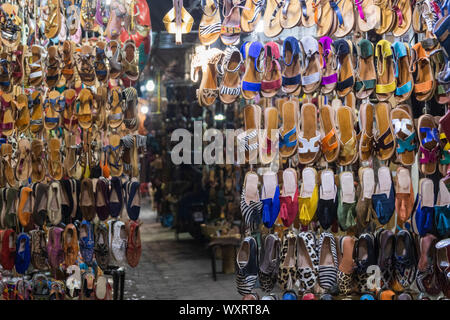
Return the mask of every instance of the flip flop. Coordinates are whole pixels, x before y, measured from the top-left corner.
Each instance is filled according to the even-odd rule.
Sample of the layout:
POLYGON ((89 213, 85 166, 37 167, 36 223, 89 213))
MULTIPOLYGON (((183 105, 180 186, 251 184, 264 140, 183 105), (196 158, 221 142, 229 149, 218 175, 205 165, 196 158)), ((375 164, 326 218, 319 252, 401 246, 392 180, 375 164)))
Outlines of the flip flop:
POLYGON ((414 81, 414 91, 417 101, 426 101, 432 98, 436 84, 436 83, 431 64, 429 53, 423 46, 421 42, 419 42, 412 47, 411 54, 411 68, 410 72, 412 73, 417 71, 415 80, 414 81))
POLYGON ((259 143, 258 142, 258 136, 260 128, 261 116, 261 108, 257 105, 247 105, 244 109, 244 121, 245 129, 237 138, 240 143, 240 150, 245 153, 245 157, 246 161, 252 163, 258 156, 259 143))
POLYGON ((202 44, 206 46, 210 45, 217 41, 220 36, 221 30, 221 20, 219 6, 219 2, 216 0, 201 0, 201 7, 203 14, 199 26, 199 39, 202 44))
POLYGON ((358 53, 357 64, 357 80, 355 84, 356 97, 359 99, 365 99, 369 97, 375 89, 376 83, 376 75, 374 61, 374 50, 373 45, 369 40, 363 39, 359 41, 357 48, 358 53))
POLYGON ((268 164, 272 162, 275 158, 278 152, 278 110, 273 107, 267 107, 264 111, 264 129, 262 129, 259 139, 259 150, 260 160, 262 164, 268 164))
POLYGON ((355 6, 357 13, 357 22, 359 29, 363 32, 367 32, 374 29, 378 28, 382 20, 382 12, 379 5, 375 5, 374 0, 354 0, 355 6))
POLYGON ((378 159, 384 161, 390 159, 394 153, 396 145, 394 137, 394 131, 392 127, 392 123, 390 118, 391 112, 391 107, 389 103, 385 102, 380 102, 375 105, 375 111, 376 127, 377 133, 374 139, 374 148, 377 155, 378 159))
POLYGON ((282 10, 283 2, 278 0, 267 0, 267 4, 265 10, 263 18, 264 28, 264 32, 265 36, 269 38, 273 38, 279 35, 283 30, 283 28, 280 23, 281 21, 282 10))
POLYGON ((375 56, 377 61, 377 74, 376 95, 379 101, 387 101, 392 95, 396 89, 396 83, 394 66, 393 55, 391 45, 389 41, 383 39, 378 42, 376 46, 375 52, 375 56))
POLYGON ((353 114, 351 108, 347 106, 342 106, 338 108, 337 112, 338 136, 338 140, 340 144, 340 149, 338 161, 338 164, 344 166, 352 164, 356 161, 358 157, 356 133, 354 129, 353 122, 353 114))
POLYGON ((391 112, 391 119, 397 144, 396 153, 397 158, 403 166, 410 166, 414 164, 415 158, 415 151, 417 146, 415 142, 416 138, 414 123, 412 117, 408 112, 403 109, 396 107, 391 112))
POLYGON ((62 171, 62 165, 60 149, 61 145, 59 139, 57 138, 53 138, 49 140, 48 147, 48 154, 49 160, 47 161, 48 163, 48 171, 51 177, 56 180, 61 180, 63 172, 62 171))
POLYGON ((373 132, 373 121, 374 117, 373 110, 373 105, 369 103, 364 103, 360 105, 359 119, 359 123, 361 135, 359 141, 359 156, 361 161, 367 161, 371 159, 374 139, 373 132))
POLYGON ((390 1, 384 1, 386 2, 381 2, 377 4, 381 11, 381 15, 380 24, 377 25, 380 26, 374 30, 378 34, 384 34, 388 32, 395 26, 396 16, 394 11, 392 10, 390 1))
POLYGON ((314 13, 314 19, 317 26, 316 31, 316 37, 331 36, 331 32, 333 25, 335 17, 335 13, 330 4, 330 1, 313 1, 314 13))
POLYGON ((42 182, 45 177, 46 169, 44 153, 44 144, 42 140, 34 139, 31 143, 31 165, 32 169, 31 174, 32 182, 42 182))
POLYGON ((298 195, 299 197, 298 185, 297 172, 292 168, 288 168, 283 171, 283 177, 282 196, 280 196, 280 217, 282 222, 285 227, 290 227, 294 221, 298 214, 298 195))
POLYGON ((242 79, 242 85, 241 89, 243 98, 249 100, 254 99, 261 89, 262 66, 263 56, 264 51, 263 46, 260 42, 253 42, 249 47, 245 60, 245 73, 242 79))
POLYGON ((345 40, 340 39, 333 42, 332 44, 335 50, 335 56, 338 61, 337 67, 338 71, 338 78, 336 87, 337 93, 339 97, 344 97, 351 92, 354 84, 354 75, 352 59, 352 46, 345 40))
POLYGON ((320 113, 320 118, 321 127, 320 125, 321 133, 323 137, 320 143, 322 152, 324 155, 325 160, 329 163, 335 162, 339 154, 340 149, 340 145, 338 142, 336 134, 335 117, 333 108, 328 105, 322 105, 319 111, 320 113))
POLYGON ((328 94, 335 90, 338 78, 336 61, 334 57, 334 52, 332 46, 333 40, 328 37, 322 37, 319 41, 319 54, 321 55, 323 63, 322 68, 322 77, 321 86, 322 84, 321 92, 324 94, 328 94))
POLYGON ((322 79, 321 66, 321 60, 319 52, 319 44, 317 40, 310 36, 304 36, 300 41, 300 48, 302 53, 301 66, 301 76, 302 88, 304 93, 309 94, 315 91, 319 88, 322 79))
POLYGON ((267 42, 264 47, 264 69, 261 82, 261 94, 263 97, 270 98, 276 95, 282 84, 281 75, 281 67, 279 62, 280 56, 279 48, 277 43, 273 42, 267 42))
POLYGON ((330 1, 330 5, 336 14, 336 19, 338 22, 337 30, 333 33, 335 37, 340 38, 347 36, 354 29, 356 21, 354 10, 353 0, 342 0, 340 1, 330 1))
POLYGON ((77 96, 76 91, 73 89, 68 89, 64 91, 65 107, 63 111, 63 116, 62 114, 64 128, 69 131, 72 131, 78 128, 78 120, 75 112, 76 104, 75 104, 77 96))
POLYGON ((223 7, 223 15, 224 19, 222 22, 221 32, 220 37, 224 45, 233 45, 239 42, 241 30, 240 24, 241 22, 241 18, 240 9, 244 7, 238 5, 242 2, 239 0, 224 0, 223 7))
POLYGON ((428 175, 434 174, 437 164, 440 144, 439 133, 434 120, 432 116, 428 114, 424 114, 419 118, 418 123, 418 133, 420 145, 419 150, 420 170, 423 174, 428 175))
POLYGON ((301 7, 300 0, 285 0, 281 9, 280 22, 281 27, 284 29, 290 29, 298 25, 301 20, 301 7))
POLYGON ((283 122, 280 130, 279 145, 280 155, 285 158, 292 156, 295 153, 298 141, 297 129, 298 127, 298 104, 297 100, 289 100, 284 103, 282 109, 281 113, 283 122))
POLYGON ((265 0, 246 0, 245 6, 243 9, 241 19, 241 25, 242 31, 246 33, 250 33, 254 31, 258 23, 262 16, 265 3, 265 0))
POLYGON ((317 110, 314 104, 310 103, 304 103, 301 108, 301 129, 298 134, 298 159, 301 164, 309 164, 314 162, 318 158, 320 149, 320 142, 321 136, 319 131, 317 127, 317 110))
POLYGON ((395 91, 395 98, 398 103, 406 101, 410 96, 413 90, 413 79, 411 71, 410 73, 411 68, 410 61, 410 51, 408 43, 396 42, 392 45, 395 68, 395 75, 397 82, 397 87, 395 91))
POLYGON ((298 41, 293 37, 288 37, 284 40, 283 47, 283 60, 285 67, 282 74, 282 89, 284 93, 291 94, 298 90, 301 84, 301 69, 300 62, 299 58, 300 48, 298 41))
POLYGON ((48 8, 48 16, 46 21, 45 22, 45 35, 47 39, 51 39, 55 37, 59 34, 61 26, 60 1, 56 0, 48 0, 47 4, 48 8))
POLYGON ((403 36, 407 32, 408 32, 411 26, 412 16, 412 11, 411 2, 408 0, 393 0, 392 5, 392 9, 396 15, 396 22, 394 28, 392 32, 395 37, 399 37, 403 36))

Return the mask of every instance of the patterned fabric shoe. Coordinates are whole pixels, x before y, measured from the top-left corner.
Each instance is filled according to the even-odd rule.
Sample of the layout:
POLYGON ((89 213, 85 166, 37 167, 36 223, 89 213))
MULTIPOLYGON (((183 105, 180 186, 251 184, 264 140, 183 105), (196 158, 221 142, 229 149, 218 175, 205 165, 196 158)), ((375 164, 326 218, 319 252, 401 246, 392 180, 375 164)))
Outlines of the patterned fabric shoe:
POLYGON ((292 290, 294 287, 296 279, 296 237, 292 230, 286 230, 283 239, 282 250, 280 260, 280 264, 278 278, 278 282, 281 288, 285 290, 292 290))
POLYGON ((337 273, 338 261, 337 256, 336 245, 334 237, 331 233, 327 232, 323 232, 320 237, 319 244, 319 269, 318 267, 319 283, 320 287, 326 290, 332 290, 337 284, 337 273))
POLYGON ((269 234, 265 239, 264 249, 262 253, 260 258, 261 264, 259 270, 259 279, 260 285, 262 290, 266 292, 271 292, 273 289, 277 279, 277 274, 279 266, 280 250, 280 246, 281 246, 279 238, 273 234, 269 234))
POLYGON ((246 174, 243 188, 241 196, 241 200, 240 205, 242 217, 245 223, 245 228, 251 231, 257 230, 262 220, 262 214, 263 204, 260 200, 258 190, 258 182, 259 176, 255 173, 250 172, 246 174))
POLYGON ((354 275, 353 273, 354 267, 353 253, 354 249, 355 241, 354 237, 348 236, 344 236, 339 239, 339 249, 340 259, 338 273, 338 286, 340 293, 347 295, 351 293, 353 289, 353 285, 354 275))
MULTIPOLYGON (((405 230, 401 230, 396 234, 395 255, 395 271, 394 273, 395 279, 398 283, 403 289, 407 289, 415 280, 417 260, 415 252, 414 241, 409 231, 405 230)), ((402 291, 401 289, 396 291, 402 291)))
POLYGON ((394 271, 394 255, 395 235, 389 230, 382 230, 377 233, 376 238, 376 242, 378 253, 378 261, 377 263, 379 267, 381 272, 382 282, 382 288, 387 288, 392 284, 394 271))
POLYGON ((355 245, 354 258, 356 265, 356 274, 358 286, 359 291, 366 293, 371 291, 367 285, 367 280, 369 276, 367 272, 367 268, 372 265, 376 265, 376 259, 374 245, 374 238, 372 234, 364 233, 357 240, 355 245))
POLYGON ((237 256, 237 264, 238 270, 236 278, 237 289, 240 294, 244 296, 251 293, 256 283, 258 275, 258 249, 256 240, 252 237, 246 237, 242 243, 239 249, 237 256))
POLYGON ((296 276, 300 284, 300 289, 303 291, 308 291, 312 289, 315 285, 317 280, 318 260, 316 249, 316 242, 315 235, 311 232, 301 232, 297 237, 297 272, 296 276))

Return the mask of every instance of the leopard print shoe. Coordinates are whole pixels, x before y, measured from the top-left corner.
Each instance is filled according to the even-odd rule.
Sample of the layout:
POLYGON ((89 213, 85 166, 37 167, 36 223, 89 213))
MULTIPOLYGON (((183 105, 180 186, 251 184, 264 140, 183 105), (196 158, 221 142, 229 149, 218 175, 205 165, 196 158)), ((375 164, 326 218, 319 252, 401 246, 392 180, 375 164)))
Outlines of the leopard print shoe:
POLYGON ((314 234, 311 232, 301 232, 297 238, 297 271, 296 275, 300 285, 300 289, 303 291, 308 291, 312 289, 315 285, 317 281, 318 257, 316 251, 316 240, 314 234))
POLYGON ((281 254, 280 259, 280 264, 278 276, 278 282, 281 288, 285 290, 289 290, 293 289, 296 281, 296 237, 294 233, 290 230, 286 230, 285 234, 283 238, 283 242, 281 254))

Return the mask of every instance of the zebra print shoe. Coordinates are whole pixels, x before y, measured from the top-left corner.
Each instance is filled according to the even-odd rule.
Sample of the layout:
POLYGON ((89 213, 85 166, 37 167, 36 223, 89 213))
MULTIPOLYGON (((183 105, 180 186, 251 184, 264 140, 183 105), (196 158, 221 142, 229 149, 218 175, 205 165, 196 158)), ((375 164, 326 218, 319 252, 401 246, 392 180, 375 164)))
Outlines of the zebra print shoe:
POLYGON ((219 4, 217 0, 201 0, 201 7, 203 14, 199 26, 199 40, 203 45, 208 46, 216 42, 220 35, 221 29, 221 19, 219 9, 219 4))
POLYGON ((330 290, 334 288, 337 284, 337 271, 338 263, 336 245, 334 237, 331 233, 327 232, 323 232, 320 237, 319 244, 319 286, 326 290, 330 290))
POLYGON ((252 237, 246 237, 241 244, 237 256, 237 267, 238 269, 236 277, 236 282, 238 293, 244 296, 251 293, 256 283, 258 276, 258 248, 256 240, 252 237))
POLYGON ((244 186, 242 190, 240 207, 241 209, 242 218, 244 222, 245 229, 247 229, 252 232, 258 229, 262 221, 262 214, 263 204, 260 200, 258 192, 258 182, 259 178, 257 174, 253 172, 248 172, 245 177, 244 186))
POLYGON ((219 74, 223 77, 220 85, 219 92, 219 98, 223 103, 228 104, 235 102, 239 96, 241 91, 241 83, 239 75, 239 71, 244 61, 241 53, 235 46, 230 46, 225 49, 224 55, 222 59, 220 64, 217 64, 217 70, 219 74))

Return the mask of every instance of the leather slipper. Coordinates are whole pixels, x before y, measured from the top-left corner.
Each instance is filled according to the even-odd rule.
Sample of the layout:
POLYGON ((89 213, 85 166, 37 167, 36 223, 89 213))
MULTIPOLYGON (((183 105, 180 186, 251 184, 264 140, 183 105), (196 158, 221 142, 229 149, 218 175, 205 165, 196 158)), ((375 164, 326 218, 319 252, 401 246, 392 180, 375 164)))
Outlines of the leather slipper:
POLYGON ((284 103, 282 109, 281 113, 282 121, 282 126, 280 129, 279 147, 281 156, 286 158, 292 156, 295 152, 297 148, 298 134, 297 132, 298 128, 298 108, 299 108, 297 100, 289 100, 284 103))
POLYGON ((301 108, 301 129, 298 134, 298 159, 301 164, 309 164, 314 162, 318 158, 320 149, 320 140, 321 136, 319 131, 317 127, 317 110, 315 105, 311 103, 304 103, 301 108))
POLYGON ((340 106, 337 111, 338 138, 340 145, 340 149, 338 161, 339 165, 346 166, 354 163, 358 159, 357 144, 356 133, 354 129, 353 122, 353 114, 351 108, 347 106, 340 106))
POLYGON ((323 137, 321 141, 321 148, 324 155, 326 161, 330 163, 335 161, 339 155, 340 147, 336 133, 335 116, 333 108, 328 105, 323 105, 320 109, 320 119, 322 135, 323 137))
POLYGON ((380 102, 375 105, 376 134, 375 135, 375 151, 378 159, 384 161, 390 159, 394 153, 396 145, 394 137, 394 132, 390 118, 391 114, 391 107, 389 103, 385 102, 380 102))
POLYGON ((373 144, 374 140, 373 131, 373 122, 374 116, 373 109, 373 105, 369 103, 364 103, 360 105, 359 119, 359 123, 361 135, 359 141, 359 156, 361 161, 369 161, 372 156, 373 144))
POLYGON ((272 162, 275 158, 278 152, 278 127, 279 129, 278 120, 278 110, 273 107, 267 107, 264 111, 264 129, 262 129, 259 139, 259 150, 260 160, 262 164, 268 164, 272 162))
POLYGON ((412 117, 408 112, 398 107, 391 110, 391 119, 397 144, 396 153, 397 158, 403 166, 410 166, 414 164, 415 158, 415 151, 417 146, 415 142, 416 138, 414 123, 412 117))

